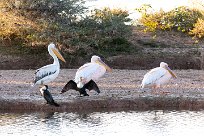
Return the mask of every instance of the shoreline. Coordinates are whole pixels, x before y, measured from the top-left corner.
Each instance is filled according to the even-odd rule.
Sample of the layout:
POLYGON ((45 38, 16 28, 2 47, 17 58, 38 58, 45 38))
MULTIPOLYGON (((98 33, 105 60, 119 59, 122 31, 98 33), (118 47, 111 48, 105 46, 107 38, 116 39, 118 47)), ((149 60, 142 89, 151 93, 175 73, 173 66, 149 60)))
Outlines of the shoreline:
POLYGON ((162 95, 152 95, 150 89, 146 88, 144 90, 140 89, 141 81, 144 75, 148 70, 124 70, 114 69, 112 73, 106 73, 100 80, 96 81, 101 92, 98 96, 94 91, 86 92, 91 96, 82 97, 78 97, 79 93, 73 90, 68 91, 61 95, 60 92, 63 87, 69 80, 73 79, 75 75, 76 69, 62 69, 57 79, 49 84, 50 91, 54 99, 60 106, 60 108, 48 105, 45 105, 45 100, 40 94, 38 86, 33 88, 30 86, 34 75, 35 70, 0 70, 0 105, 0 111, 51 111, 67 112, 88 111, 96 111, 105 110, 109 111, 120 110, 152 110, 156 109, 161 110, 199 110, 204 109, 204 72, 201 70, 174 70, 178 77, 176 80, 172 79, 169 84, 163 87, 162 89, 170 92, 170 94, 162 95))

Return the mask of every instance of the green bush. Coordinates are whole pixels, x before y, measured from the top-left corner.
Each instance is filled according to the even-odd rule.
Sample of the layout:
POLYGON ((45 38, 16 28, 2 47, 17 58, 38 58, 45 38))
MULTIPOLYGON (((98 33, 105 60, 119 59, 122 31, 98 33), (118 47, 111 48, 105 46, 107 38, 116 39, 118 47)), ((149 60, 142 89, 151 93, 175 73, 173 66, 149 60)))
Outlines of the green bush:
POLYGON ((132 20, 127 17, 129 16, 128 12, 121 9, 115 9, 106 8, 102 9, 96 9, 92 11, 91 16, 88 16, 79 22, 75 24, 75 28, 73 32, 74 37, 71 39, 71 43, 76 46, 78 44, 79 48, 83 48, 87 49, 87 53, 95 51, 96 52, 110 51, 126 52, 126 46, 130 46, 130 44, 127 39, 131 35, 132 29, 131 31, 131 26, 125 24, 126 22, 130 22, 132 20), (123 39, 126 42, 120 43, 122 42, 112 42, 115 41, 119 40, 123 39), (122 50, 123 46, 125 46, 124 50, 122 50), (89 49, 91 48, 92 50, 89 49))
POLYGON ((124 24, 131 21, 129 17, 129 13, 121 9, 109 9, 111 8, 97 9, 93 10, 89 16, 84 16, 88 9, 84 5, 85 0, 40 0, 36 1, 30 0, 2 0, 0 3, 0 13, 3 17, 0 20, 0 35, 1 39, 9 39, 13 43, 10 45, 16 46, 27 47, 33 47, 46 46, 51 42, 54 42, 58 44, 61 50, 62 50, 66 53, 64 54, 73 55, 79 54, 84 55, 91 54, 94 52, 101 52, 107 49, 111 49, 112 51, 125 52, 127 48, 122 48, 130 45, 127 39, 131 33, 131 26, 124 24), (121 39, 126 42, 115 42, 118 40, 120 41, 121 39))
POLYGON ((165 12, 161 10, 158 12, 152 13, 148 13, 148 8, 151 8, 151 6, 146 6, 145 4, 146 8, 141 7, 143 8, 137 9, 137 10, 142 13, 142 16, 140 20, 139 18, 139 22, 145 26, 147 31, 154 31, 158 29, 159 30, 171 30, 171 29, 183 32, 188 32, 193 29, 195 23, 197 22, 198 18, 203 18, 203 16, 201 12, 195 9, 191 9, 187 7, 184 7, 184 6, 176 8, 168 12, 165 12))
POLYGON ((184 6, 180 7, 174 9, 169 12, 167 12, 163 19, 164 20, 161 20, 162 25, 167 26, 165 25, 170 25, 171 27, 169 28, 173 29, 183 32, 189 32, 193 27, 196 22, 197 22, 198 18, 199 18, 203 17, 202 13, 199 11, 194 9, 190 9, 186 7, 182 7, 184 6))

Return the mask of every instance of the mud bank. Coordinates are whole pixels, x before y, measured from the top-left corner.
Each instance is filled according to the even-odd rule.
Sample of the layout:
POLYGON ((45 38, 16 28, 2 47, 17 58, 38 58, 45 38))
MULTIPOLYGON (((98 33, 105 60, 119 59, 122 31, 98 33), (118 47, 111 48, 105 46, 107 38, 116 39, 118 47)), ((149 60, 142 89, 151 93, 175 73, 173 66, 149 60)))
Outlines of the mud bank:
MULTIPOLYGON (((202 48, 145 48, 141 49, 136 52, 131 54, 126 54, 106 57, 105 62, 113 68, 118 69, 129 69, 140 70, 151 69, 151 68, 156 66, 162 61, 168 62, 168 63, 172 68, 177 69, 204 69, 204 49, 202 48)), ((26 70, 31 69, 36 69, 43 66, 53 62, 53 60, 51 56, 47 53, 46 52, 44 56, 35 54, 37 55, 32 54, 24 55, 2 55, 0 51, 0 59, 1 57, 0 64, 0 69, 3 70, 17 70, 22 69, 26 70)), ((67 61, 67 63, 61 63, 61 67, 71 69, 78 68, 85 63, 90 61, 90 59, 92 55, 88 56, 81 57, 65 58, 67 61)))
POLYGON ((1 105, 0 111, 4 111, 3 110, 12 112, 13 111, 28 111, 26 112, 33 111, 39 111, 50 112, 54 111, 61 112, 71 112, 92 111, 107 111, 134 110, 200 110, 204 109, 204 100, 197 99, 193 98, 187 98, 171 97, 173 98, 165 97, 136 97, 138 98, 130 99, 99 99, 95 100, 89 99, 83 100, 85 99, 71 101, 67 102, 62 102, 60 103, 60 107, 55 107, 36 102, 29 102, 18 100, 14 101, 10 101, 2 100, 0 101, 1 105))
POLYGON ((178 77, 179 78, 175 80, 171 80, 170 84, 163 87, 162 90, 171 92, 169 94, 163 95, 159 95, 151 94, 150 89, 146 89, 142 90, 140 88, 141 81, 143 76, 148 70, 115 70, 111 73, 107 73, 104 77, 97 81, 97 85, 98 84, 101 91, 102 92, 98 95, 93 91, 88 92, 90 96, 88 97, 79 97, 79 93, 73 90, 71 90, 61 95, 60 92, 63 87, 68 81, 74 77, 76 70, 74 69, 62 69, 59 76, 56 80, 49 84, 50 92, 52 93, 54 100, 62 106, 58 107, 60 108, 44 104, 46 102, 40 94, 38 86, 33 88, 31 86, 32 79, 33 81, 34 70, 0 70, 0 110, 12 111, 16 110, 25 111, 84 111, 93 110, 91 111, 107 110, 121 110, 125 109, 134 110, 168 109, 183 110, 197 110, 204 109, 204 71, 198 70, 174 70, 178 77))

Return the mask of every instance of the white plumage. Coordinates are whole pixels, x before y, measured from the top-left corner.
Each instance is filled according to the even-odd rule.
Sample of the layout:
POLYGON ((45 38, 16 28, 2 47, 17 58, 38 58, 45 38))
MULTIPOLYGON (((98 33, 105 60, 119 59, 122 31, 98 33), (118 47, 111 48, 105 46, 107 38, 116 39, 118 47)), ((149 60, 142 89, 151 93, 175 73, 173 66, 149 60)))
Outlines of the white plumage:
POLYGON ((105 64, 100 58, 100 57, 94 55, 93 57, 92 55, 91 62, 89 63, 87 63, 80 67, 77 71, 75 77, 75 81, 80 89, 82 85, 81 86, 81 82, 83 85, 90 81, 91 79, 93 80, 97 80, 105 74, 106 70, 109 71, 111 71, 110 67, 105 64))
POLYGON ((34 85, 38 84, 43 85, 52 81, 58 76, 60 68, 60 66, 58 58, 65 62, 64 58, 62 56, 56 48, 54 44, 52 42, 48 47, 48 51, 51 56, 52 56, 54 60, 53 64, 50 64, 42 67, 36 70, 35 74, 34 85))
POLYGON ((167 63, 161 62, 160 65, 160 67, 155 68, 151 70, 146 74, 145 74, 143 79, 142 82, 141 86, 142 88, 147 87, 159 88, 160 86, 169 82, 169 81, 172 77, 176 78, 176 75, 172 72, 170 68, 169 68, 167 63))

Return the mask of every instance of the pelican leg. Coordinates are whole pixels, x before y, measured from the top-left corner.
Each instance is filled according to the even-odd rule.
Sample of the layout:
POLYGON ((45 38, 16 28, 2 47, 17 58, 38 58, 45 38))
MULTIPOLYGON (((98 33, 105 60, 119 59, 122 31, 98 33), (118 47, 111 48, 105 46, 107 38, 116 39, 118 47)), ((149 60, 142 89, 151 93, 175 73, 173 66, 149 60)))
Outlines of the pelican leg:
POLYGON ((157 90, 158 86, 157 88, 157 85, 153 85, 152 88, 152 92, 151 93, 155 95, 158 93, 157 90))
POLYGON ((165 91, 161 90, 161 89, 160 85, 157 85, 153 86, 153 91, 154 89, 153 93, 156 94, 162 95, 166 95, 170 93, 169 91, 165 91))
POLYGON ((166 95, 171 93, 168 91, 162 91, 158 92, 162 95, 166 95))

